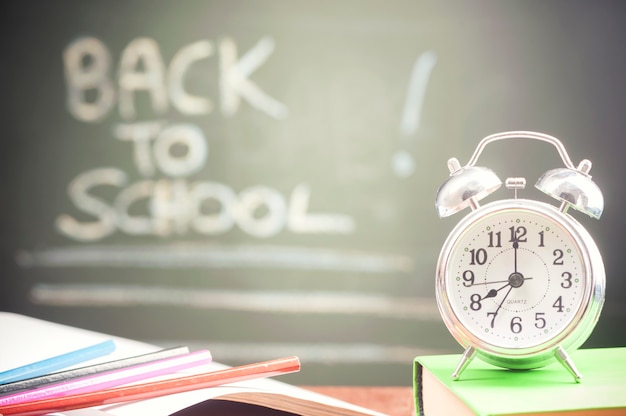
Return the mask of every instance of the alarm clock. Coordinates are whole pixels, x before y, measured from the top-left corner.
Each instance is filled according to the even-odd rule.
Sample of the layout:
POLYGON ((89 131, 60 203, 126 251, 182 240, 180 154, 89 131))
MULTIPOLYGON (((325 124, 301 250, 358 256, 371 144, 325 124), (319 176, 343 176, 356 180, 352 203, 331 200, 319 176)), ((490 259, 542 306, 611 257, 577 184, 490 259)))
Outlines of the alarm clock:
POLYGON ((512 131, 490 135, 481 140, 469 162, 463 167, 455 157, 448 161, 450 176, 437 191, 436 208, 440 217, 447 217, 468 207, 472 211, 453 228, 443 245, 436 266, 436 300, 442 318, 448 330, 465 350, 451 376, 456 381, 475 356, 499 367, 519 370, 539 368, 555 360, 561 362, 578 383, 583 379, 570 356, 590 335, 599 318, 605 295, 605 271, 600 251, 589 233, 568 211, 570 207, 597 219, 601 216, 604 204, 602 193, 589 174, 591 162, 585 159, 576 166, 572 163, 562 143, 556 138, 543 133, 524 131, 512 131), (558 205, 517 197, 527 182, 523 177, 507 178, 504 183, 511 192, 511 197, 481 205, 479 201, 500 187, 503 183, 491 169, 475 166, 481 153, 489 143, 511 139, 529 139, 550 143, 555 147, 565 166, 550 170, 540 177, 535 187, 558 201, 558 205))

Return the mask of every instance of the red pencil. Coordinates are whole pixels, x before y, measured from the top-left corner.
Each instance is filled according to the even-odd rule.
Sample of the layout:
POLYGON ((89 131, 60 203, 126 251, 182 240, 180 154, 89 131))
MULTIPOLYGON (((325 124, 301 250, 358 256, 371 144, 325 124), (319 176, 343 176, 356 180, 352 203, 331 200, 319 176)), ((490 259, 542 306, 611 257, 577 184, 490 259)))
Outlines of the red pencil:
POLYGON ((81 394, 41 400, 0 407, 0 416, 16 415, 23 416, 36 416, 54 412, 61 412, 76 409, 131 401, 142 400, 183 392, 205 388, 262 377, 268 377, 300 371, 300 362, 298 357, 293 356, 258 363, 245 365, 212 372, 187 376, 171 379, 145 383, 81 394))

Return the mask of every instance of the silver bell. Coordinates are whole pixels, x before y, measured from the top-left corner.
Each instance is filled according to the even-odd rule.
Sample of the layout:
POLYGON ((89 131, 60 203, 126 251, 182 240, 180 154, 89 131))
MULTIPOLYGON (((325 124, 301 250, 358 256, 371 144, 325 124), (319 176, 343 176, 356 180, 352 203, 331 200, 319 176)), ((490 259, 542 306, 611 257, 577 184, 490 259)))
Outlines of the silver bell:
POLYGON ((448 165, 451 175, 438 190, 436 198, 436 207, 439 217, 444 218, 462 210, 487 196, 496 190, 502 185, 502 181, 498 177, 492 170, 484 167, 468 166, 461 168, 457 159, 453 158, 448 161, 448 165))
POLYGON ((603 196, 599 188, 591 179, 588 173, 591 168, 591 162, 587 160, 583 160, 576 169, 564 168, 560 168, 549 170, 540 177, 535 186, 536 188, 558 200, 594 218, 599 219, 603 211, 604 203, 603 196))

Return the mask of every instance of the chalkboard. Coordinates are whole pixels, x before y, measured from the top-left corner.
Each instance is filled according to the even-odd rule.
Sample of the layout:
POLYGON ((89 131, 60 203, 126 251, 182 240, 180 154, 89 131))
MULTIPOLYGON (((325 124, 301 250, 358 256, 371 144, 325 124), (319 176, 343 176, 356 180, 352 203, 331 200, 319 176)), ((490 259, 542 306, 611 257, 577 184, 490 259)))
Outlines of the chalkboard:
MULTIPOLYGON (((603 1, 496 2, 326 1, 299 2, 273 0, 262 2, 232 1, 98 1, 12 2, 3 4, 0 77, 3 107, 0 308, 159 344, 210 348, 216 360, 230 365, 294 354, 301 356, 305 370, 286 380, 304 384, 410 384, 412 357, 422 354, 461 351, 440 320, 434 298, 434 265, 445 236, 464 214, 440 220, 434 208, 435 192, 448 175, 446 160, 454 156, 466 163, 481 137, 508 129, 540 131, 560 138, 576 163, 585 157, 594 163, 591 173, 604 193, 607 207, 600 221, 578 216, 595 238, 604 255, 607 272, 607 304, 597 328, 586 345, 620 345, 626 341, 622 328, 625 323, 622 236, 626 223, 621 211, 626 171, 621 154, 624 127, 626 4, 603 1)), ((494 144, 480 160, 502 177, 525 176, 529 185, 523 196, 542 199, 531 187, 542 172, 563 165, 554 150, 542 143, 511 142, 494 144)), ((492 198, 510 197, 503 189, 492 198)))

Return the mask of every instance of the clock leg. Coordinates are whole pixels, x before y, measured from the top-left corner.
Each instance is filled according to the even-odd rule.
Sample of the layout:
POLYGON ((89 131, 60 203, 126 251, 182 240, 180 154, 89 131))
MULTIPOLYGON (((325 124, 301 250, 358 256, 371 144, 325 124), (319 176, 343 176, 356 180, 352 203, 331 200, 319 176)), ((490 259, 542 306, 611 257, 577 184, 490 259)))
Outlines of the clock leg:
POLYGON ((474 357, 475 350, 472 346, 468 346, 465 350, 456 368, 451 375, 452 380, 458 380, 460 377, 460 375, 469 364, 474 357))
POLYGON ((560 345, 556 350, 555 354, 556 358, 570 373, 575 379, 576 383, 580 383, 582 380, 582 374, 578 371, 571 358, 563 348, 560 345))

